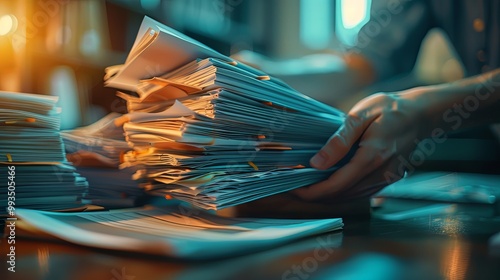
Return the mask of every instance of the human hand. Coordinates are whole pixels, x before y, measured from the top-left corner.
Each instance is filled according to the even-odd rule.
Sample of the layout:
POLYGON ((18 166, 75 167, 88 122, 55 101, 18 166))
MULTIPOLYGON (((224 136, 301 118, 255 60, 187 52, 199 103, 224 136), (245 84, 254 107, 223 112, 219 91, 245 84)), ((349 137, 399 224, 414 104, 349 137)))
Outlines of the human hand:
MULTIPOLYGON (((352 198, 366 197, 375 193, 390 183, 399 179, 403 176, 405 171, 401 161, 408 160, 420 137, 426 136, 427 126, 422 109, 425 108, 425 101, 421 98, 415 98, 413 94, 392 93, 394 94, 376 94, 363 99, 350 110, 344 124, 328 141, 324 146, 310 161, 311 166, 323 170, 330 168, 346 156, 353 146, 359 141, 359 146, 350 160, 343 166, 337 170, 326 180, 309 186, 294 190, 293 193, 306 200, 329 199, 333 197, 352 198)), ((414 88, 414 92, 419 90, 414 88)))

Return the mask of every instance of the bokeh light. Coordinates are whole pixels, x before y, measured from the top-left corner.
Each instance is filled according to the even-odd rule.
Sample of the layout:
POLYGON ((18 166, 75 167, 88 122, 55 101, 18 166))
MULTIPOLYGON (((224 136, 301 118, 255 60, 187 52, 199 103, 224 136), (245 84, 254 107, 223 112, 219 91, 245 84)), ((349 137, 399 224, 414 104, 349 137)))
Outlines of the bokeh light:
POLYGON ((0 17, 0 36, 2 36, 10 34, 16 31, 17 27, 17 19, 15 16, 11 15, 4 15, 0 17))

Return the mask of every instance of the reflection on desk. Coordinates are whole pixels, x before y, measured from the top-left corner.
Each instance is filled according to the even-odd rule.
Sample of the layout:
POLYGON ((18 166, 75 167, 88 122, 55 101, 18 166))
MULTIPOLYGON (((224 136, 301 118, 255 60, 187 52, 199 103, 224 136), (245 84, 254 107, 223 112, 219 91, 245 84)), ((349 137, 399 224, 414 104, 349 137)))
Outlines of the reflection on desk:
MULTIPOLYGON (((120 253, 90 249, 59 242, 17 238, 16 243, 16 271, 13 279, 131 279, 299 279, 461 279, 496 279, 500 273, 500 257, 490 254, 487 240, 495 233, 500 231, 500 217, 483 217, 480 212, 469 214, 462 212, 425 214, 397 220, 386 220, 379 213, 397 212, 401 207, 401 203, 387 198, 380 208, 375 209, 371 218, 353 218, 345 220, 345 228, 343 232, 312 237, 271 250, 235 258, 205 262, 182 262, 166 258, 160 258, 144 255, 120 253)), ((1 257, 4 262, 8 245, 4 238, 0 245, 1 257)), ((7 275, 6 266, 0 275, 7 275)))

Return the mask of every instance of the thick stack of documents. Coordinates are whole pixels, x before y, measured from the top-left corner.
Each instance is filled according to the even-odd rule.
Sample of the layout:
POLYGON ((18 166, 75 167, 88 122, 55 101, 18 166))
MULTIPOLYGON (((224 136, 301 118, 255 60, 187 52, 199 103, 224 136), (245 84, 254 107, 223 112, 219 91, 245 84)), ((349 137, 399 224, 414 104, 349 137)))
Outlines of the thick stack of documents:
POLYGON ((118 95, 127 101, 129 114, 117 119, 116 124, 123 124, 126 139, 133 150, 125 155, 122 167, 136 166, 140 168, 133 178, 143 181, 142 186, 151 193, 181 199, 205 209, 221 209, 311 184, 327 178, 337 167, 323 172, 309 167, 309 160, 338 128, 344 120, 344 113, 299 93, 282 82, 257 70, 232 60, 192 39, 146 17, 141 27, 135 43, 124 66, 109 68, 105 77, 107 85, 124 90, 118 95))
POLYGON ((183 259, 198 260, 207 260, 245 254, 275 247, 304 237, 341 229, 343 225, 342 219, 302 220, 293 220, 226 218, 213 215, 200 210, 177 208, 168 208, 164 209, 145 207, 137 209, 78 213, 54 213, 24 209, 18 209, 17 214, 25 226, 30 226, 59 238, 76 244, 107 249, 166 256, 183 259))
MULTIPOLYGON (((0 165, 1 169, 0 176, 0 181, 4 182, 0 188, 0 205, 7 206, 9 201, 16 202, 11 206, 49 210, 56 210, 72 208, 81 206, 81 199, 87 189, 87 181, 75 172, 75 168, 66 161, 64 149, 60 133, 60 109, 55 106, 57 97, 18 93, 0 92, 0 165)), ((0 214, 5 214, 5 207, 1 207, 0 214)))

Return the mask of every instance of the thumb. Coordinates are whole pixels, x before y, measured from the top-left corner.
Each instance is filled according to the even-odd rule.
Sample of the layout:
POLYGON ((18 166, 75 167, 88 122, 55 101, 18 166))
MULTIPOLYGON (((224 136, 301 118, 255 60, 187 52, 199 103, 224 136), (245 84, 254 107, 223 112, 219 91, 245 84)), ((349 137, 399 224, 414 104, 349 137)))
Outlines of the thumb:
POLYGON ((348 115, 343 125, 338 129, 321 149, 321 150, 311 158, 310 163, 312 167, 323 170, 332 167, 337 163, 345 156, 367 128, 369 126, 370 122, 359 117, 358 116, 348 115))

